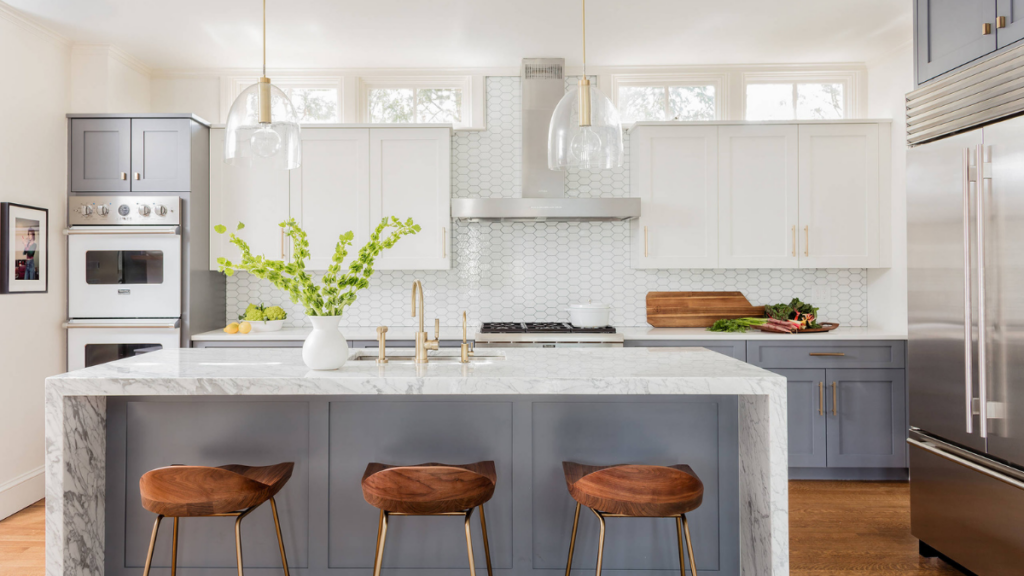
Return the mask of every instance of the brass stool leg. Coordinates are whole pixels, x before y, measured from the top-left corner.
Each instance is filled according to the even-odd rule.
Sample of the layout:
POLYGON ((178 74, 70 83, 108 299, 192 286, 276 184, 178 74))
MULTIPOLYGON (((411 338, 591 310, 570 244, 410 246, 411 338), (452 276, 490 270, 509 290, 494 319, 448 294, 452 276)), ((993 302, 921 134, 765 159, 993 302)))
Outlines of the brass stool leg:
POLYGON ((161 521, 164 517, 163 515, 158 515, 155 521, 152 533, 144 569, 144 576, 149 576, 158 532, 161 521))
POLYGON ((473 509, 466 510, 464 524, 469 564, 470 576, 476 576, 475 571, 475 566, 473 549, 471 536, 470 521, 473 509))
POLYGON ((683 535, 682 516, 677 516, 676 519, 678 552, 680 565, 680 572, 681 576, 685 576, 685 569, 684 546, 683 535))
POLYGON ((382 509, 379 524, 379 535, 377 548, 375 552, 375 556, 373 572, 373 576, 380 576, 383 553, 386 540, 386 536, 388 524, 388 513, 382 509))
POLYGON ((384 511, 380 510, 377 535, 374 551, 375 553, 375 560, 376 558, 376 552, 380 545, 381 536, 382 528, 384 520, 384 511))
POLYGON ((697 576, 697 574, 693 552, 692 543, 686 516, 681 514, 681 519, 684 531, 688 555, 691 572, 692 576, 697 576))
POLYGON ((493 576, 490 556, 489 551, 489 545, 486 526, 483 504, 479 505, 480 515, 480 520, 484 545, 486 563, 488 576, 493 576))
POLYGON ((240 526, 243 519, 257 507, 253 506, 238 514, 235 523, 236 556, 236 559, 238 576, 243 576, 243 561, 242 546, 240 526))
POLYGON ((606 525, 604 517, 596 510, 592 509, 591 510, 596 515, 600 522, 599 543, 596 572, 596 576, 601 576, 602 570, 603 554, 606 532, 606 525))
POLYGON ((178 526, 179 518, 174 516, 173 521, 173 525, 171 567, 171 576, 176 576, 176 559, 178 543, 178 526))
POLYGON ((565 576, 569 576, 572 564, 574 549, 574 547, 577 531, 580 512, 581 504, 577 502, 575 512, 572 530, 565 576))
POLYGON ((276 532, 280 550, 283 568, 284 572, 284 576, 289 576, 289 572, 280 524, 275 501, 272 496, 270 500, 276 532))

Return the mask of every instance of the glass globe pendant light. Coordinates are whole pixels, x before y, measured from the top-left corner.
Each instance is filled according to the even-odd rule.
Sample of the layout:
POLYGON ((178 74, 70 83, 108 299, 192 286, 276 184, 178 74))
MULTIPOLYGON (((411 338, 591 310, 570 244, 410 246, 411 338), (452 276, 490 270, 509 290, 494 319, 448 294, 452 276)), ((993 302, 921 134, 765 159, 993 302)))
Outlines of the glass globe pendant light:
POLYGON ((609 169, 624 166, 622 127, 618 111, 607 97, 596 87, 591 85, 586 73, 585 0, 582 0, 583 10, 583 74, 577 87, 566 93, 553 112, 549 130, 548 163, 550 170, 564 170, 568 168, 578 168, 594 170, 609 169))
POLYGON ((248 166, 258 165, 281 169, 291 169, 299 167, 301 163, 300 125, 289 97, 266 77, 266 0, 263 0, 263 74, 258 81, 241 92, 230 108, 226 127, 225 144, 225 163, 248 166))

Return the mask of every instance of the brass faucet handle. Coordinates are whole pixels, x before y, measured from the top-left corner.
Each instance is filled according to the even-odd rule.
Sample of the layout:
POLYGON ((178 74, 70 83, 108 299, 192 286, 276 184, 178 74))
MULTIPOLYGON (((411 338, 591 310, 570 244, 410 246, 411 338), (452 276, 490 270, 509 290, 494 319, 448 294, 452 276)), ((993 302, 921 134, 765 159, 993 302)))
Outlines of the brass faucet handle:
POLYGON ((378 339, 382 339, 388 330, 388 327, 386 326, 380 326, 376 328, 376 331, 378 335, 378 339))
POLYGON ((435 338, 439 343, 440 337, 440 322, 439 318, 435 318, 435 338))

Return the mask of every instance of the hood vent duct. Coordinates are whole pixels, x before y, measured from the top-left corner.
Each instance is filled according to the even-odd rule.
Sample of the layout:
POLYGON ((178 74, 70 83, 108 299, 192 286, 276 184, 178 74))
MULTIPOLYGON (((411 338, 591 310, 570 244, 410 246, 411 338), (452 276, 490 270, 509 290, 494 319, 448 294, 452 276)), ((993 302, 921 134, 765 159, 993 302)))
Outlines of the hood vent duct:
POLYGON ((557 170, 549 170, 547 162, 548 132, 553 111, 565 93, 564 80, 564 59, 536 58, 523 60, 521 68, 522 174, 522 198, 458 198, 452 200, 452 213, 454 218, 467 220, 588 221, 615 221, 635 218, 640 215, 640 198, 567 198, 564 194, 564 173, 557 170))

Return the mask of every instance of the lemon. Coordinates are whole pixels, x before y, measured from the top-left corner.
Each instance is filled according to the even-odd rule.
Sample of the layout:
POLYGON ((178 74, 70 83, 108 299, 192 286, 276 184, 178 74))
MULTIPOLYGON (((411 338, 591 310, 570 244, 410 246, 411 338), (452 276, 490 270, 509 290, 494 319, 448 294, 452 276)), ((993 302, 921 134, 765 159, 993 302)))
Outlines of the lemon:
POLYGON ((234 334, 238 332, 240 327, 237 322, 233 322, 224 328, 224 332, 230 334, 234 334))
POLYGON ((251 331, 252 327, 248 321, 245 321, 238 325, 237 331, 242 334, 247 334, 251 331))

